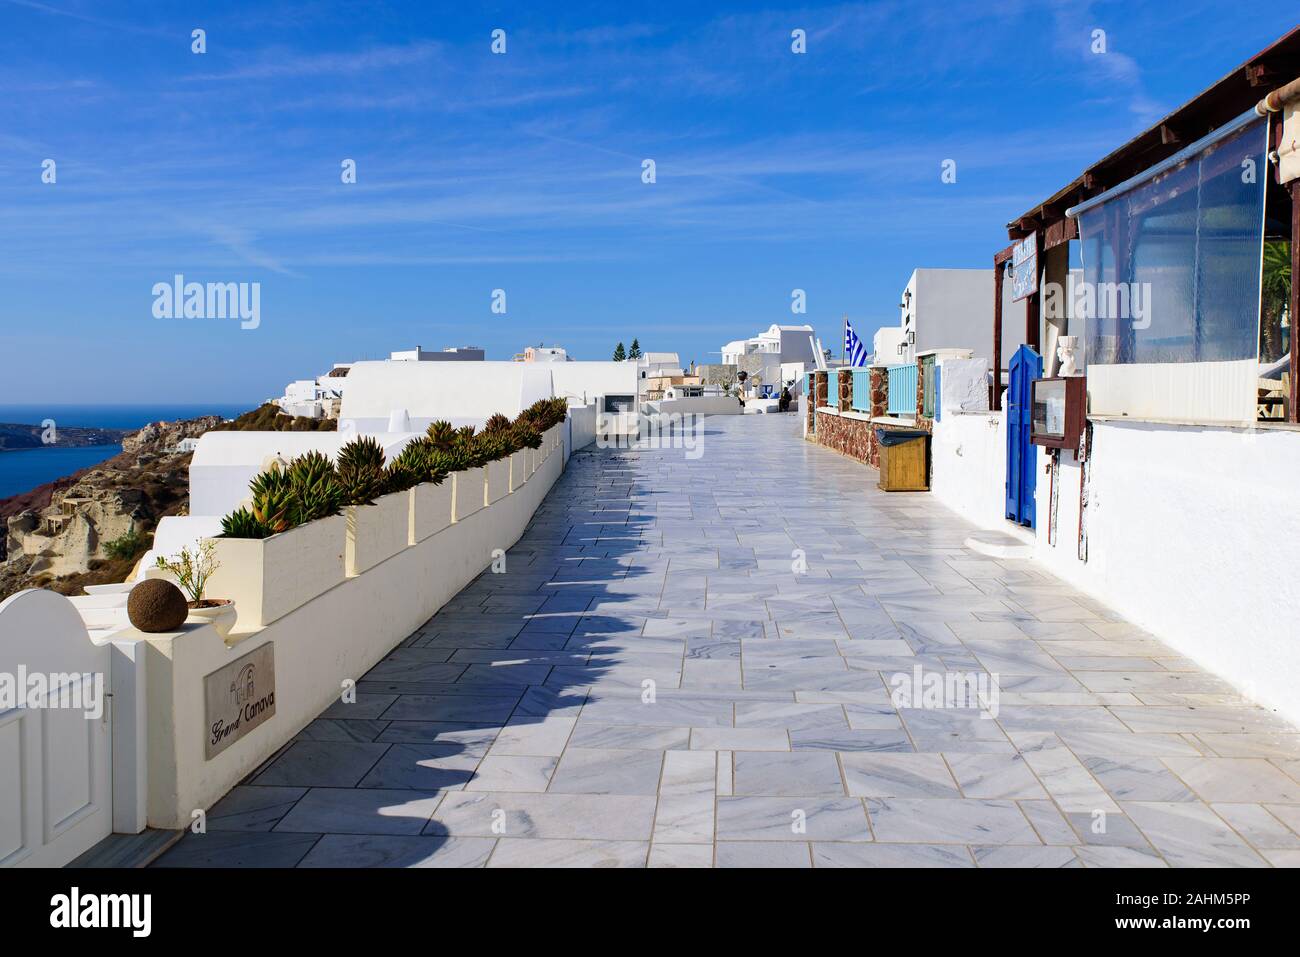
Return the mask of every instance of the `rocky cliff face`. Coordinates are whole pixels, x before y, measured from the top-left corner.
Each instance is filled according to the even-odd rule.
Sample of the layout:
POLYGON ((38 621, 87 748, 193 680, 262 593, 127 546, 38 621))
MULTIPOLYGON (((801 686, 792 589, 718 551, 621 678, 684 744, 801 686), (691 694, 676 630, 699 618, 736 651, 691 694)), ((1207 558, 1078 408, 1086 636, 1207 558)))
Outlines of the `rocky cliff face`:
POLYGON ((150 423, 138 431, 127 435, 122 439, 123 453, 139 455, 144 454, 164 454, 175 448, 183 439, 197 437, 222 425, 224 421, 220 416, 203 416, 195 419, 150 423))
POLYGON ((123 452, 102 464, 0 503, 0 519, 6 523, 0 541, 0 598, 27 587, 48 587, 75 594, 87 583, 123 580, 148 545, 160 517, 184 513, 188 503, 188 470, 191 454, 174 451, 181 439, 200 436, 223 422, 218 416, 152 424, 123 438, 123 452))

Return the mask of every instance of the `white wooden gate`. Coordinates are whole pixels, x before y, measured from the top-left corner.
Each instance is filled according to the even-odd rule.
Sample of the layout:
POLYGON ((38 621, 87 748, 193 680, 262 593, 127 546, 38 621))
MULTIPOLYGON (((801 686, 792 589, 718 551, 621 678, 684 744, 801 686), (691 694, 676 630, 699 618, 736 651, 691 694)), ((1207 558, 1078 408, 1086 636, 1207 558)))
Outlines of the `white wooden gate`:
POLYGON ((78 612, 65 597, 49 591, 29 589, 0 602, 0 680, 17 681, 23 673, 51 678, 49 691, 37 701, 38 707, 8 707, 9 702, 0 703, 0 866, 59 867, 69 862, 110 833, 113 824, 110 690, 110 646, 93 644, 78 612), (101 716, 89 719, 82 709, 49 707, 59 696, 91 693, 94 681, 100 681, 101 716))

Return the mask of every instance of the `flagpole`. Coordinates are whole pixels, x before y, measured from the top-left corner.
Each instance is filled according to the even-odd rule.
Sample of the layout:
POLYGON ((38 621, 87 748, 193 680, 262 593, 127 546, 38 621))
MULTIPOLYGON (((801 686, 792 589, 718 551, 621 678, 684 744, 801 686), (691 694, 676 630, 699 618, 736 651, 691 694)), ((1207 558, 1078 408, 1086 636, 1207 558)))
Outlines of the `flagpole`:
POLYGON ((848 327, 847 316, 846 312, 843 316, 842 347, 842 362, 847 359, 847 335, 848 327))

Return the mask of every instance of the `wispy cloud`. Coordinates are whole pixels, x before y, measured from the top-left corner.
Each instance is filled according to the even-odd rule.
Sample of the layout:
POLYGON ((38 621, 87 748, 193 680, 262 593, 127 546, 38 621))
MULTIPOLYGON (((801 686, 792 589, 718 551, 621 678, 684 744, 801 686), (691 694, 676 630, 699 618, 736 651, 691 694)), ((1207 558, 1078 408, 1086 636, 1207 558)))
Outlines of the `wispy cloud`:
POLYGON ((195 81, 267 80, 272 79, 331 76, 346 77, 430 62, 442 48, 442 44, 430 40, 410 44, 374 46, 358 51, 306 54, 282 48, 263 51, 255 62, 222 72, 197 74, 188 78, 195 81))

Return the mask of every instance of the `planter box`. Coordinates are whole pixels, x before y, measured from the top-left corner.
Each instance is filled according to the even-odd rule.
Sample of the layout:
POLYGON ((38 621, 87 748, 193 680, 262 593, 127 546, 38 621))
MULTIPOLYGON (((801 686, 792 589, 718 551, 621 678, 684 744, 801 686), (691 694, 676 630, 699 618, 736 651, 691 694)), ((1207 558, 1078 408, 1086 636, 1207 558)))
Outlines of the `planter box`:
POLYGON ((509 488, 512 493, 520 488, 527 480, 529 474, 528 465, 528 453, 531 450, 523 449, 512 454, 508 459, 510 467, 510 477, 509 488))
POLYGON ((545 434, 545 441, 543 447, 547 455, 559 448, 561 440, 561 433, 562 423, 559 423, 547 430, 545 434))
POLYGON ((347 519, 341 515, 318 520, 262 540, 215 538, 214 556, 221 565, 210 578, 205 592, 209 597, 230 599, 237 604, 239 630, 267 625, 345 581, 345 556, 347 537, 347 519))
POLYGON ((450 476, 438 485, 427 481, 409 490, 409 537, 408 544, 413 545, 435 534, 452 523, 452 505, 454 482, 450 476))
POLYGON ((486 475, 484 490, 484 505, 488 506, 506 496, 510 491, 510 460, 506 458, 489 462, 484 468, 486 475))
POLYGON ((410 496, 409 491, 380 496, 374 505, 347 506, 344 510, 347 528, 346 549, 346 575, 353 578, 407 548, 409 541, 410 496))
POLYGON ((452 522, 458 522, 484 507, 486 478, 482 467, 452 473, 453 489, 453 503, 452 522))

